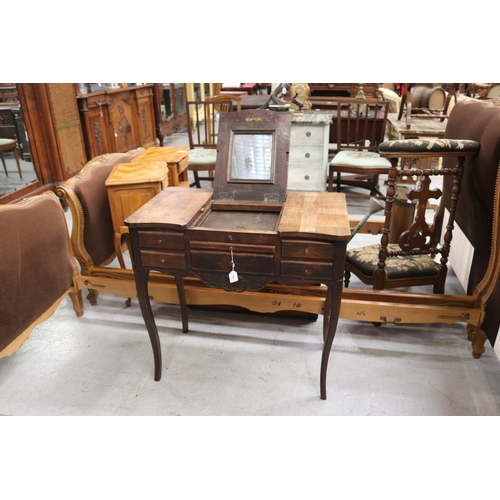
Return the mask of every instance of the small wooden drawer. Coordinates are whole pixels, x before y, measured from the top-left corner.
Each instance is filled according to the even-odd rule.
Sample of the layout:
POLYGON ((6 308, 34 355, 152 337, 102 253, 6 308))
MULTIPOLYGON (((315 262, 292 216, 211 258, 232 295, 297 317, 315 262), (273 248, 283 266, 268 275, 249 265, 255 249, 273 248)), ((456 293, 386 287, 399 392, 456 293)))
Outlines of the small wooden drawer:
POLYGON ((185 247, 183 234, 174 232, 160 231, 138 231, 139 242, 141 247, 165 249, 184 250, 185 247))
POLYGON ((147 267, 165 269, 187 269, 186 260, 184 252, 161 252, 157 251, 141 250, 141 256, 142 266, 147 267))
POLYGON ((310 241, 283 240, 282 245, 282 257, 287 258, 295 258, 318 259, 332 262, 334 253, 333 246, 332 244, 310 241))
POLYGON ((98 106, 99 106, 99 104, 103 105, 107 104, 106 97, 105 95, 101 94, 93 96, 88 96, 86 99, 87 104, 88 108, 92 108, 98 106))
POLYGON ((152 95, 152 89, 149 87, 145 88, 140 88, 136 90, 136 92, 139 97, 152 95))
MULTIPOLYGON (((239 273, 271 275, 274 274, 274 255, 250 253, 233 253, 233 259, 235 267, 235 271, 239 273)), ((206 251, 192 250, 191 255, 192 266, 193 270, 216 271, 220 271, 229 273, 232 270, 230 253, 210 252, 206 251)))
POLYGON ((189 156, 185 156, 183 159, 178 162, 178 172, 180 173, 184 171, 188 168, 189 164, 189 156))
POLYGON ((308 125, 296 125, 294 124, 291 129, 291 145, 300 144, 317 144, 322 145, 324 137, 324 128, 322 127, 308 125))
POLYGON ((332 264, 315 263, 307 262, 285 261, 281 261, 281 275, 289 277, 311 278, 320 279, 322 278, 330 280, 332 279, 332 264))

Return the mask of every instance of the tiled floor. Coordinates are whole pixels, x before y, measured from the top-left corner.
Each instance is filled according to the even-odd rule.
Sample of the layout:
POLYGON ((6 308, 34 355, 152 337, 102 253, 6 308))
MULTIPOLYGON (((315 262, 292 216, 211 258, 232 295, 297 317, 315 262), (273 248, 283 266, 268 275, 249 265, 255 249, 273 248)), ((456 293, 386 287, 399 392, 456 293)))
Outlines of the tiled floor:
MULTIPOLYGON (((36 328, 28 342, 11 357, 0 359, 0 415, 221 415, 343 416, 366 415, 500 415, 500 362, 489 343, 481 360, 473 359, 463 325, 384 325, 378 328, 369 323, 340 320, 330 359, 327 383, 328 400, 319 399, 319 379, 322 343, 322 317, 316 321, 252 314, 190 309, 190 331, 186 335, 181 332, 179 307, 153 303, 163 351, 163 372, 161 382, 153 381, 153 359, 149 339, 136 301, 127 309, 123 298, 102 293, 95 308, 86 303, 84 316, 77 319, 67 297, 53 316, 36 328)), ((448 293, 463 293, 452 271, 446 284, 448 293)), ((183 133, 165 140, 165 146, 183 145, 183 133)), ((374 239, 369 235, 357 235, 350 245, 363 244, 374 239)), ((351 214, 363 214, 366 208, 349 203, 351 214)))

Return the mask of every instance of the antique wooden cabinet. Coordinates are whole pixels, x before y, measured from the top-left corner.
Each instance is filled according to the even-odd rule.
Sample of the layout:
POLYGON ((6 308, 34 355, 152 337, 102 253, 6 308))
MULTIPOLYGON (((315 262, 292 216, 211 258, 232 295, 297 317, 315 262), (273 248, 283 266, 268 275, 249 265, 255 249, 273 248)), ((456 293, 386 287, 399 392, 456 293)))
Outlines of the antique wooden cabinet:
POLYGON ((153 85, 139 85, 135 86, 76 95, 84 133, 86 152, 89 160, 94 157, 105 153, 118 152, 124 152, 141 146, 146 148, 157 144, 153 95, 153 85))
POLYGON ((332 120, 332 113, 316 111, 311 113, 293 114, 292 120, 288 176, 288 190, 325 191, 328 172, 328 148, 330 124, 332 120))

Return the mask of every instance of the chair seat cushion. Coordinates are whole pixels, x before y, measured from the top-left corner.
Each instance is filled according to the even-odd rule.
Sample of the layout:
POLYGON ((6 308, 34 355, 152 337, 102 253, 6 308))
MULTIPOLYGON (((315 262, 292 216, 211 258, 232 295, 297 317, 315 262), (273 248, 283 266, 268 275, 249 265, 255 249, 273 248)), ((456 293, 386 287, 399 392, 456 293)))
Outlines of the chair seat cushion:
POLYGON ((213 165, 216 163, 217 153, 217 149, 212 149, 197 148, 189 150, 189 165, 213 165))
MULTIPOLYGON (((398 279, 418 277, 425 277, 436 276, 441 268, 440 264, 436 262, 433 258, 427 255, 387 257, 385 264, 385 269, 388 279, 398 279)), ((357 269, 364 275, 368 277, 372 277, 378 267, 380 244, 352 249, 347 251, 346 256, 346 263, 357 269)), ((398 244, 387 244, 388 251, 397 251, 401 249, 398 244)))
POLYGON ((335 155, 335 156, 329 164, 333 166, 342 166, 366 168, 385 168, 389 169, 391 165, 390 161, 385 158, 382 158, 377 152, 359 151, 341 151, 335 155))
POLYGON ((2 149, 6 149, 10 147, 14 148, 15 146, 16 148, 16 141, 13 139, 0 138, 0 146, 2 149))

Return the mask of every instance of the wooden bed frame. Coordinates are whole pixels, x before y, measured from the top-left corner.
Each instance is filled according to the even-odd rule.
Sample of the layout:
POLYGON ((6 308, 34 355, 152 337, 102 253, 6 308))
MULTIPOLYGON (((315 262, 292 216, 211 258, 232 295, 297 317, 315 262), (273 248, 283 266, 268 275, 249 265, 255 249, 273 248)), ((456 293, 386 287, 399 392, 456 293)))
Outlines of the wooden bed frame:
MULTIPOLYGON (((485 350, 486 334, 481 328, 486 314, 486 306, 492 294, 499 295, 495 289, 500 271, 499 213, 500 199, 499 179, 497 174, 495 181, 494 213, 491 228, 493 234, 489 262, 486 273, 470 295, 432 294, 428 293, 348 288, 343 290, 340 318, 368 322, 399 324, 463 323, 466 328, 468 338, 472 345, 473 356, 478 359, 485 350)), ((71 239, 74 253, 81 266, 81 273, 77 280, 78 288, 89 290, 88 299, 92 305, 96 304, 98 293, 103 292, 133 298, 137 296, 132 269, 109 268, 109 264, 116 255, 110 254, 106 262, 96 265, 85 248, 83 237, 86 230, 81 201, 74 189, 81 179, 91 176, 114 155, 105 155, 88 163, 79 174, 57 188, 56 192, 70 207, 73 218, 71 239)), ((326 288, 317 286, 289 287, 270 285, 258 292, 233 293, 208 287, 195 277, 185 279, 186 296, 187 304, 193 306, 233 306, 260 313, 277 313, 296 310, 294 305, 300 300, 302 312, 317 315, 323 314, 325 304, 326 288)), ((153 301, 178 305, 178 294, 173 277, 152 273, 150 278, 149 293, 153 301)), ((362 231, 376 232, 379 228, 379 223, 368 221, 363 227, 362 231)), ((352 220, 350 225, 355 226, 358 221, 352 220)))

